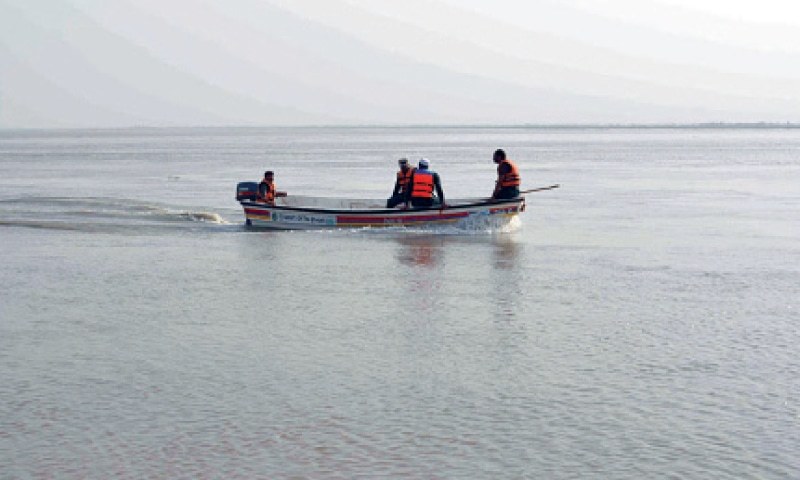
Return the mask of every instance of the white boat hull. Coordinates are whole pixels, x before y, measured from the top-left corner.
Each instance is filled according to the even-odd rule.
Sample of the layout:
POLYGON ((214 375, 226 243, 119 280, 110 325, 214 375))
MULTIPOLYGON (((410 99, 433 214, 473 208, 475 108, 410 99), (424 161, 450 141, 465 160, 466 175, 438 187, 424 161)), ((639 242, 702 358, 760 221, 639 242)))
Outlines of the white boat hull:
POLYGON ((244 200, 240 202, 243 208, 247 226, 264 229, 321 229, 344 228, 409 227, 428 227, 442 225, 469 224, 479 220, 491 220, 493 225, 501 226, 512 221, 525 207, 524 197, 506 200, 491 201, 484 199, 468 199, 456 200, 444 210, 436 206, 428 208, 390 209, 385 208, 385 200, 365 200, 291 196, 277 198, 274 205, 262 202, 244 200))

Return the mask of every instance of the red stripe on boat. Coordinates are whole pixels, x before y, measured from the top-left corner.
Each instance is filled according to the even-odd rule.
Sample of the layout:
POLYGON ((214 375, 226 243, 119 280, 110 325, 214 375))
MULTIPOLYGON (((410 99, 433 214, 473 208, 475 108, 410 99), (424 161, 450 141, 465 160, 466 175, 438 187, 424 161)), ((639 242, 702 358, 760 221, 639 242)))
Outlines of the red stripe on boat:
POLYGON ((336 219, 337 223, 353 224, 366 223, 374 224, 395 223, 408 223, 432 221, 442 220, 443 221, 466 217, 470 214, 467 212, 456 212, 458 213, 426 215, 404 216, 395 215, 387 216, 359 216, 337 215, 336 219))
POLYGON ((245 208, 244 210, 246 214, 263 216, 267 217, 271 217, 271 213, 269 210, 265 210, 249 208, 245 208))

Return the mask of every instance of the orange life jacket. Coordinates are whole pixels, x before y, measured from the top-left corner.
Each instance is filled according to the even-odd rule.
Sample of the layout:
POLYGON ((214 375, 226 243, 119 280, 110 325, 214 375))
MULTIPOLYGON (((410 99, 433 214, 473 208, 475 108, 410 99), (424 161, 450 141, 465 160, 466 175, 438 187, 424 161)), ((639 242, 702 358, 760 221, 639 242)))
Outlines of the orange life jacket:
POLYGON ((519 187, 521 182, 519 172, 515 164, 509 160, 503 160, 498 166, 498 183, 501 188, 510 187, 519 187), (508 164, 510 168, 509 172, 505 174, 500 174, 500 169, 504 164, 508 164))
POLYGON ((411 193, 411 198, 433 198, 434 184, 434 177, 432 172, 425 170, 415 170, 413 178, 413 187, 411 193))
POLYGON ((259 198, 266 202, 274 202, 276 189, 274 182, 267 182, 266 180, 262 180, 260 184, 267 186, 266 191, 266 196, 261 196, 261 188, 259 188, 259 198))
POLYGON ((405 171, 399 170, 397 174, 397 182, 400 188, 399 192, 402 193, 406 192, 408 184, 415 170, 414 168, 409 168, 405 171))

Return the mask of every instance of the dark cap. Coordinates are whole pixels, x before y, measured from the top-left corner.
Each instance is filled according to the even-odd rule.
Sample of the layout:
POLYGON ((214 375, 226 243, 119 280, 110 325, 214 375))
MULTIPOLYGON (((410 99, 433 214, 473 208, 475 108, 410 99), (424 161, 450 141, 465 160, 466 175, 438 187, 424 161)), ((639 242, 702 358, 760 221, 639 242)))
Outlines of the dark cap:
POLYGON ((506 153, 501 149, 497 149, 494 153, 493 158, 496 159, 505 160, 506 158, 506 153))
POLYGON ((264 175, 265 177, 268 176, 274 176, 274 175, 273 171, 265 171, 264 175))

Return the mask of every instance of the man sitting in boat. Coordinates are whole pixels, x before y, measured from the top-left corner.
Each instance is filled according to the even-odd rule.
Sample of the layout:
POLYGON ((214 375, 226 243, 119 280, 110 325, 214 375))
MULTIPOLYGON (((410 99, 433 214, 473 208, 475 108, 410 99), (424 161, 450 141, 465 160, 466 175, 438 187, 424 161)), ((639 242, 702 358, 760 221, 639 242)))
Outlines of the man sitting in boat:
POLYGON ((387 208, 393 208, 405 201, 408 186, 411 176, 415 169, 411 166, 406 158, 400 158, 398 162, 400 169, 397 173, 397 177, 391 198, 387 199, 387 208))
POLYGON ((274 204, 274 199, 277 197, 283 197, 288 196, 286 192, 277 191, 277 189, 274 183, 274 175, 273 171, 266 171, 262 180, 259 185, 257 200, 265 203, 274 204))
POLYGON ((521 183, 521 178, 518 170, 515 164, 506 158, 506 154, 503 149, 498 149, 494 152, 493 159, 494 163, 498 163, 498 178, 492 195, 492 199, 509 199, 518 197, 520 193, 519 187, 521 183))
POLYGON ((408 208, 409 203, 415 207, 430 207, 437 203, 441 204, 442 209, 446 207, 444 194, 441 185, 439 176, 436 172, 429 170, 429 163, 427 159, 421 158, 418 164, 418 168, 414 170, 409 181, 405 207, 408 208), (434 189, 439 199, 434 199, 434 189))

